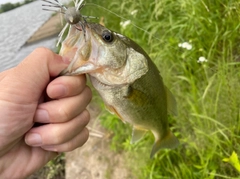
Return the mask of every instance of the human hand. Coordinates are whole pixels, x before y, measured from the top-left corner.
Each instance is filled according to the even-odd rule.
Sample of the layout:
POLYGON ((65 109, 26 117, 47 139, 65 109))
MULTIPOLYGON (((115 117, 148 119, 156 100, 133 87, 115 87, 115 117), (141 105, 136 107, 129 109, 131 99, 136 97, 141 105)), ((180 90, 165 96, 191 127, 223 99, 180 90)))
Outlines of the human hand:
POLYGON ((32 53, 16 67, 0 73, 0 178, 25 178, 44 166, 48 161, 58 155, 58 152, 63 152, 70 151, 84 144, 88 138, 88 131, 85 127, 89 121, 90 117, 86 107, 91 99, 91 91, 86 85, 86 79, 84 75, 80 76, 67 76, 57 77, 60 72, 67 67, 69 62, 65 59, 44 48, 39 48, 32 53), (44 124, 37 127, 33 127, 34 123, 40 123, 44 124), (51 81, 55 77, 55 79, 51 81))

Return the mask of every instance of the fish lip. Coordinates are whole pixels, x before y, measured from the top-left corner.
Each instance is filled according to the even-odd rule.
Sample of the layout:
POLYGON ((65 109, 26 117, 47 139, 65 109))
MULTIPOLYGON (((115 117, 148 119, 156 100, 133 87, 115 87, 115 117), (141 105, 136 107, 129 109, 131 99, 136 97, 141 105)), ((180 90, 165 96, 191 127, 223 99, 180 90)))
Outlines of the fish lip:
POLYGON ((114 86, 104 83, 99 80, 95 77, 90 75, 90 79, 93 84, 94 82, 93 86, 94 84, 105 88, 113 88, 114 86))
POLYGON ((65 75, 78 75, 90 73, 100 69, 100 67, 88 62, 89 63, 86 63, 82 65, 74 70, 72 70, 68 68, 64 70, 60 73, 60 76, 65 75))
POLYGON ((125 86, 126 86, 130 85, 126 83, 122 84, 113 84, 105 83, 101 81, 96 77, 93 75, 89 74, 91 82, 92 82, 93 86, 96 86, 94 87, 98 86, 97 89, 102 89, 102 90, 106 89, 121 88, 125 86))

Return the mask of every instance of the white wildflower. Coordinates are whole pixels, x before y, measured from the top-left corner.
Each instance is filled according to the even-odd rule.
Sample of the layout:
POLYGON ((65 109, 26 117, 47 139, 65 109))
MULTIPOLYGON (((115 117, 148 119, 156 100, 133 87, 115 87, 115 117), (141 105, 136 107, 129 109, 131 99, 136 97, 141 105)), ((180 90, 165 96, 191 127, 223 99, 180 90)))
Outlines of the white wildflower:
POLYGON ((191 50, 192 49, 192 45, 191 44, 187 42, 182 42, 184 43, 180 43, 179 42, 178 47, 184 48, 188 50, 191 50))
POLYGON ((203 63, 208 61, 205 57, 201 56, 201 58, 200 56, 197 62, 199 63, 203 63))
POLYGON ((182 47, 182 44, 180 43, 179 42, 178 47, 182 47))
POLYGON ((131 25, 131 20, 127 20, 127 21, 120 22, 120 24, 124 30, 130 23, 131 25))
POLYGON ((133 15, 137 13, 139 11, 137 10, 133 10, 131 13, 131 15, 133 15))

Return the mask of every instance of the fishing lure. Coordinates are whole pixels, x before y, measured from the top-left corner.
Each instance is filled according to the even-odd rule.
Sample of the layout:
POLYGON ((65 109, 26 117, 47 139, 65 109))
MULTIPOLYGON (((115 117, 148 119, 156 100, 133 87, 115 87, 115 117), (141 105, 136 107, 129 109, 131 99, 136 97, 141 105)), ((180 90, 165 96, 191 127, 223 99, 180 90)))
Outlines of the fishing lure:
POLYGON ((73 1, 75 5, 74 7, 68 7, 62 4, 57 0, 52 0, 55 2, 53 2, 50 0, 41 0, 47 3, 49 4, 42 4, 43 8, 44 6, 43 10, 57 12, 64 14, 64 17, 67 23, 59 34, 59 37, 57 45, 57 47, 62 40, 62 37, 65 31, 68 27, 70 25, 76 26, 75 27, 75 28, 81 31, 83 31, 85 37, 86 31, 85 29, 87 25, 87 19, 91 18, 95 18, 97 17, 90 16, 86 16, 81 14, 80 11, 85 5, 83 2, 85 1, 83 0, 78 1, 80 0, 73 1), (53 9, 56 8, 60 10, 53 9))
MULTIPOLYGON (((62 4, 57 0, 41 0, 43 1, 49 3, 41 5, 49 8, 43 8, 43 10, 52 11, 64 14, 64 17, 67 23, 59 34, 59 38, 57 43, 57 47, 62 40, 62 37, 69 25, 74 25, 76 29, 77 29, 84 32, 84 38, 86 39, 85 34, 86 36, 86 29, 85 29, 88 23, 87 22, 88 19, 92 18, 96 18, 98 17, 91 16, 87 16, 80 14, 81 9, 87 4, 83 1, 85 0, 73 0, 74 4, 75 4, 74 7, 68 7, 62 4), (60 9, 60 11, 55 9, 52 8, 56 8, 60 9)), ((106 8, 96 4, 92 3, 88 3, 88 5, 90 5, 95 6, 104 10, 122 19, 123 20, 130 20, 126 18, 125 18, 118 14, 106 8)), ((151 36, 154 36, 154 38, 160 41, 161 39, 152 34, 148 31, 140 27, 133 23, 131 23, 132 25, 133 26, 151 36)))

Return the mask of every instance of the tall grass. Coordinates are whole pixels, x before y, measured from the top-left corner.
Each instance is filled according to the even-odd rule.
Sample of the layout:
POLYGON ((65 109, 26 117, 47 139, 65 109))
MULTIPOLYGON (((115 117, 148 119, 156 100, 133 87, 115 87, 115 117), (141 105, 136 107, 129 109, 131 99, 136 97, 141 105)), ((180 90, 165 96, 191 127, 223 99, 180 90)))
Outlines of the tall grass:
POLYGON ((113 116, 109 114, 102 116, 102 124, 115 133, 112 144, 112 148, 123 153, 127 160, 127 164, 131 167, 138 179, 158 179, 163 178, 190 179, 240 178, 239 173, 233 165, 222 161, 225 158, 229 158, 234 150, 240 156, 240 50, 240 0, 174 0, 127 0, 121 1, 103 0, 87 1, 97 4, 123 17, 122 19, 111 13, 94 5, 87 6, 84 13, 104 18, 107 27, 131 38, 143 47, 157 65, 166 84, 174 94, 178 103, 178 116, 169 119, 171 127, 180 140, 181 144, 176 150, 162 150, 150 161, 149 155, 153 139, 152 134, 147 134, 143 140, 134 145, 130 145, 130 127, 123 124, 113 116), (185 41, 193 47, 189 50, 178 46, 185 41), (131 24, 124 27, 119 23, 125 21, 130 18, 131 24), (204 57, 207 61, 198 63, 199 57, 204 57), (144 30, 135 27, 138 26, 144 30))

